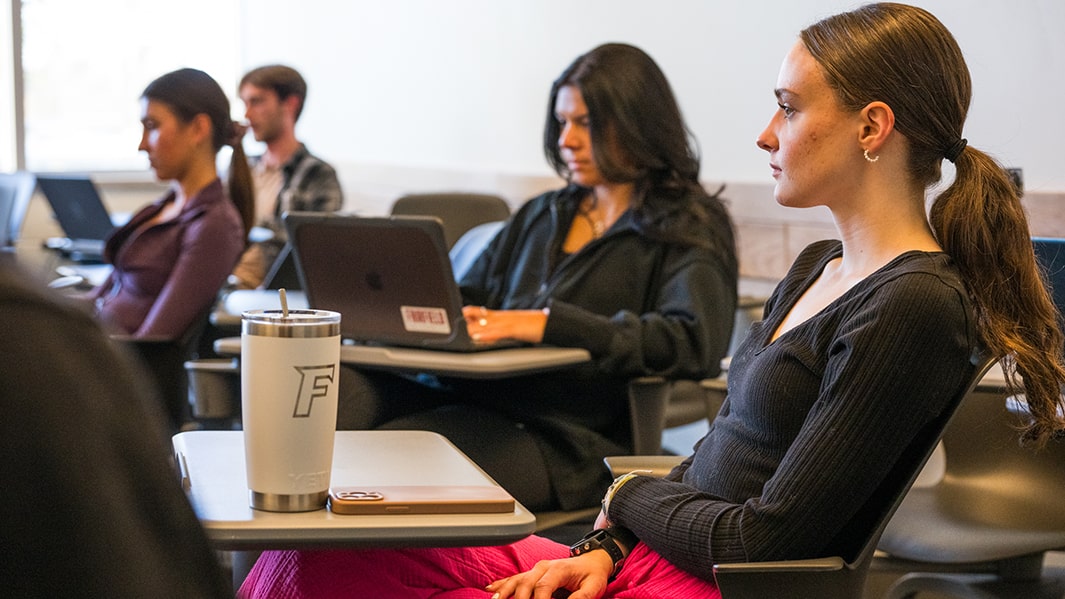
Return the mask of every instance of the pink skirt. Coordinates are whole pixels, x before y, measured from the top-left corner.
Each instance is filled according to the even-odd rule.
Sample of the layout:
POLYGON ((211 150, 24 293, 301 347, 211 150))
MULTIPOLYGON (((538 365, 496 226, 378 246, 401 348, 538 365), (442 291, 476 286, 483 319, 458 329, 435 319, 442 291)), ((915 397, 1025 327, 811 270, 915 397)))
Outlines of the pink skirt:
MULTIPOLYGON (((262 554, 241 587, 238 596, 243 599, 313 599, 351 597, 373 597, 379 599, 488 599, 492 595, 483 589, 490 582, 530 569, 540 560, 568 557, 568 547, 541 537, 532 536, 507 546, 489 547, 347 550, 269 551, 262 554)), ((687 598, 719 598, 720 594, 714 584, 682 571, 641 543, 631 553, 618 577, 609 584, 603 597, 620 599, 687 598)))

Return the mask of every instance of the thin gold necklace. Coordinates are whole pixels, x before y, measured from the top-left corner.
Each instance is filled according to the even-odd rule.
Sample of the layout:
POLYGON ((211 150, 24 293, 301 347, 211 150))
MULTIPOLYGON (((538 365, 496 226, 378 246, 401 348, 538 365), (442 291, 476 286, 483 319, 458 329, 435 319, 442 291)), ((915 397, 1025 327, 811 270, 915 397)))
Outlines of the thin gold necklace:
POLYGON ((593 239, 599 239, 603 234, 605 230, 605 223, 603 219, 592 213, 597 210, 598 202, 598 198, 593 188, 591 195, 591 202, 590 206, 586 206, 585 202, 582 201, 581 206, 578 213, 587 221, 592 231, 593 239))

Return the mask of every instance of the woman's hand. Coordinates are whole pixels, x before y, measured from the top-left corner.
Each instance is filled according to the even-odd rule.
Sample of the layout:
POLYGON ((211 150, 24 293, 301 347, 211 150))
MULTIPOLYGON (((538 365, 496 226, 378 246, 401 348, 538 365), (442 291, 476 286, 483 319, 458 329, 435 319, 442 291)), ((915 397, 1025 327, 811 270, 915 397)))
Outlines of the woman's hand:
POLYGON ((569 599, 596 599, 602 596, 614 566, 611 558, 605 550, 593 550, 576 557, 562 559, 541 561, 529 571, 496 581, 487 586, 486 590, 493 593, 493 599, 550 599, 557 589, 566 589, 570 591, 569 599))
POLYGON ((512 339, 532 343, 538 343, 542 341, 548 315, 546 310, 489 310, 482 306, 463 306, 463 314, 471 339, 479 342, 490 343, 504 339, 512 339))

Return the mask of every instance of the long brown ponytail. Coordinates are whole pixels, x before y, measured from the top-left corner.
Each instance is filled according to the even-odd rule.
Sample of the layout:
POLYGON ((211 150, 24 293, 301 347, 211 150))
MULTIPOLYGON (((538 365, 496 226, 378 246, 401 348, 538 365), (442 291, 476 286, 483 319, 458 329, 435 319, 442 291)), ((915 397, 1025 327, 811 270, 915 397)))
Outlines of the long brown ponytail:
POLYGON ((243 222, 245 235, 249 232, 254 223, 255 214, 253 181, 250 167, 242 143, 241 129, 231 122, 231 134, 227 142, 232 148, 227 185, 230 199, 237 208, 243 222))
POLYGON ((1025 432, 1026 437, 1040 445, 1065 426, 1065 419, 1057 409, 1061 401, 1061 383, 1065 376, 1062 360, 1065 339, 1059 327, 1059 316, 1034 257, 1027 220, 1016 189, 1001 166, 992 158, 979 150, 968 148, 956 159, 956 180, 937 198, 930 209, 930 223, 945 251, 951 255, 964 277, 977 309, 980 331, 989 351, 1005 356, 1010 385, 1017 391, 1022 384, 1013 374, 1020 375, 1029 410, 1033 417, 1025 432))

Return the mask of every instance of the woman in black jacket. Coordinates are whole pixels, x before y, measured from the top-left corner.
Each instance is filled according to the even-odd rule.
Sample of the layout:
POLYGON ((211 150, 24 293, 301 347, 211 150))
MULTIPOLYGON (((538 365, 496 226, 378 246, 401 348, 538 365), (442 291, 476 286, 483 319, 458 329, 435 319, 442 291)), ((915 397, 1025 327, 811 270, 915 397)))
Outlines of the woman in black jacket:
POLYGON ((730 218, 718 197, 707 194, 698 181, 699 160, 666 78, 650 56, 633 46, 607 43, 578 58, 552 85, 543 144, 549 162, 570 184, 530 200, 510 220, 460 281, 467 327, 473 339, 488 342, 504 339, 588 349, 592 362, 574 369, 486 382, 457 379, 412 380, 387 374, 346 371, 340 411, 340 428, 390 428, 431 430, 443 433, 523 503, 533 510, 594 506, 610 481, 601 460, 606 455, 632 452, 626 386, 631 378, 647 375, 694 378, 717 375, 730 339, 736 300, 737 266, 730 218))

